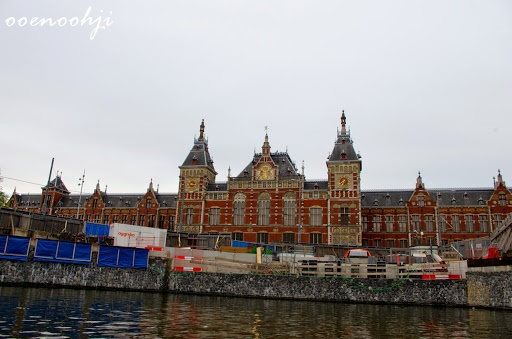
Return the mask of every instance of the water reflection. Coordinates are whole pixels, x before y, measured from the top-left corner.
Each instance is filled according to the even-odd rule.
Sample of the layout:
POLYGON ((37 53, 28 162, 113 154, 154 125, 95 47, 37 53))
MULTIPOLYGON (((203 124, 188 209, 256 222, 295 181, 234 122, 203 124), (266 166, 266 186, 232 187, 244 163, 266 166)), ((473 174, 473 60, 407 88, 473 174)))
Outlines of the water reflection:
POLYGON ((460 308, 349 304, 318 302, 232 298, 148 293, 92 291, 63 289, 0 287, 0 337, 92 338, 96 337, 127 338, 304 338, 308 337, 329 338, 470 338, 479 337, 508 338, 512 333, 512 312, 460 308))

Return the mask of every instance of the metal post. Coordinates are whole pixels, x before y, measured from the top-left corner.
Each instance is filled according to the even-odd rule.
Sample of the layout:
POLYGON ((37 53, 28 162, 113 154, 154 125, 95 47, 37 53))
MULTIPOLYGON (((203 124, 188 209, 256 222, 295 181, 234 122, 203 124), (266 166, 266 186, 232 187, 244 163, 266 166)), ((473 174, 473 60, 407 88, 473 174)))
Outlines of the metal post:
POLYGON ((47 184, 43 201, 42 210, 42 214, 45 215, 46 215, 47 202, 48 196, 48 192, 51 179, 52 172, 54 163, 54 158, 52 158, 50 170, 47 184))
POLYGON ((77 212, 76 219, 79 219, 79 215, 81 200, 83 188, 85 175, 85 168, 82 177, 78 179, 79 181, 78 185, 81 187, 80 189, 79 202, 78 200, 77 212))

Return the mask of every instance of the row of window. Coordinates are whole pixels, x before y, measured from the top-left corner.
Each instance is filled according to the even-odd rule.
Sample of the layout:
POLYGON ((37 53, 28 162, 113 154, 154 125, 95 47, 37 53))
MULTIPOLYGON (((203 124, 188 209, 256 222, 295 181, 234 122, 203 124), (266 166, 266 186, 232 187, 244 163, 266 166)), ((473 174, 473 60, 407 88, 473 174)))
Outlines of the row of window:
MULTIPOLYGON (((175 215, 166 216, 168 215, 160 215, 158 219, 158 224, 156 223, 156 219, 155 215, 139 215, 138 220, 136 215, 103 215, 103 219, 99 213, 94 215, 86 215, 84 220, 89 222, 106 224, 117 223, 128 224, 142 226, 161 228, 173 229, 175 224, 175 215)), ((64 217, 74 217, 77 215, 61 215, 64 217)), ((79 215, 79 219, 83 219, 83 215, 79 215)))
MULTIPOLYGON (((282 243, 295 243, 297 234, 291 232, 287 232, 282 234, 282 243)), ((322 244, 322 233, 309 233, 309 244, 322 244)), ((256 242, 259 243, 269 243, 269 232, 258 232, 256 242)), ((244 241, 244 232, 234 232, 230 235, 232 235, 232 240, 244 241)))
MULTIPOLYGON (((295 201, 285 201, 284 203, 282 216, 284 226, 292 226, 298 223, 297 209, 295 201)), ((271 210, 270 201, 263 200, 258 202, 257 217, 257 225, 270 225, 271 210)), ((245 201, 235 201, 233 207, 233 216, 232 225, 242 225, 246 224, 245 220, 246 216, 245 201)), ((314 226, 321 226, 323 218, 322 207, 313 207, 309 209, 309 225, 314 226)), ((215 207, 209 209, 209 219, 208 223, 213 226, 220 225, 221 208, 215 207)), ((348 208, 341 208, 339 215, 340 225, 349 225, 349 213, 348 208)), ((194 212, 192 208, 187 208, 185 212, 186 218, 186 223, 190 226, 193 222, 193 214, 194 212)))
MULTIPOLYGON (((442 232, 473 232, 477 231, 482 232, 489 232, 489 218, 487 214, 476 215, 460 215, 454 214, 450 215, 440 214, 437 220, 438 228, 435 227, 436 220, 434 215, 425 215, 421 221, 421 215, 411 215, 410 226, 411 224, 411 231, 417 231, 434 232, 438 230, 442 232), (462 224, 465 224, 465 230, 462 229, 462 224), (480 229, 475 229, 477 224, 480 229), (421 227, 423 222, 424 227, 421 227)), ((372 216, 371 223, 367 215, 362 215, 362 232, 399 232, 404 233, 408 231, 408 220, 407 215, 398 215, 398 221, 396 225, 394 215, 388 215, 384 216, 376 215, 372 216), (394 228, 397 224, 398 228, 394 228)), ((492 215, 495 228, 501 226, 503 219, 503 215, 499 214, 492 215)))

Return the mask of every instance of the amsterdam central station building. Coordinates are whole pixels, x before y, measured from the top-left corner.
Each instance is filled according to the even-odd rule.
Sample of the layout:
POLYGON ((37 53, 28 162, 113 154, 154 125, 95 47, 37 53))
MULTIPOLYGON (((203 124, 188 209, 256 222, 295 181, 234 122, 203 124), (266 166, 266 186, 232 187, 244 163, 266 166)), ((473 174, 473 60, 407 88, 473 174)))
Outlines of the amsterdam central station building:
POLYGON ((48 214, 105 224, 120 223, 162 228, 177 232, 188 233, 231 234, 232 239, 260 243, 289 243, 326 244, 350 246, 405 247, 417 245, 440 245, 456 241, 487 236, 512 212, 512 195, 498 170, 493 188, 429 189, 423 182, 420 174, 408 190, 361 190, 360 174, 362 170, 362 158, 355 152, 352 140, 346 126, 346 117, 343 111, 334 146, 326 163, 327 176, 325 180, 307 180, 304 175, 304 166, 299 170, 287 152, 272 152, 269 139, 266 133, 260 152, 253 155, 243 169, 234 176, 229 169, 227 182, 219 182, 205 134, 204 119, 200 126, 200 133, 180 168, 178 193, 164 194, 150 182, 146 190, 139 193, 111 194, 101 190, 99 182, 91 195, 70 194, 60 176, 55 177, 38 195, 24 195, 14 192, 8 203, 10 208, 32 212, 41 212, 44 205, 48 214))

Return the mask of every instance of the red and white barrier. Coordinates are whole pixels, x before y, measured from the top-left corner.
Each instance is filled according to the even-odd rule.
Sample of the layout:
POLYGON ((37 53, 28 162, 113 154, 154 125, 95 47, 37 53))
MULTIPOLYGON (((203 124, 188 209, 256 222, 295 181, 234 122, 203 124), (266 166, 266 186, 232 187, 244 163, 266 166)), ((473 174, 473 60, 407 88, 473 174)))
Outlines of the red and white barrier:
POLYGON ((460 274, 426 274, 422 275, 422 280, 458 280, 462 279, 460 274))
POLYGON ((201 272, 202 270, 202 268, 198 267, 191 267, 179 266, 175 266, 174 269, 175 271, 190 272, 201 272))

